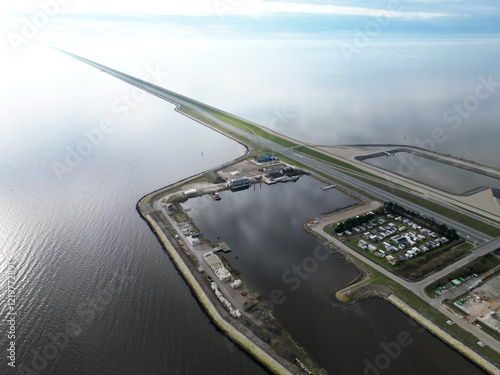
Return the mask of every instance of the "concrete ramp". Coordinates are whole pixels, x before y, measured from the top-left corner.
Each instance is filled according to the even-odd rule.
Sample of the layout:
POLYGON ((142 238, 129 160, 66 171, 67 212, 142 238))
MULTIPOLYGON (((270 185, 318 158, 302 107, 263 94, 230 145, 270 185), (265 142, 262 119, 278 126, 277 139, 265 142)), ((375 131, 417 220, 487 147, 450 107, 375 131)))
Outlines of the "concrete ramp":
POLYGON ((491 188, 492 194, 495 202, 500 208, 500 189, 495 188, 491 188))

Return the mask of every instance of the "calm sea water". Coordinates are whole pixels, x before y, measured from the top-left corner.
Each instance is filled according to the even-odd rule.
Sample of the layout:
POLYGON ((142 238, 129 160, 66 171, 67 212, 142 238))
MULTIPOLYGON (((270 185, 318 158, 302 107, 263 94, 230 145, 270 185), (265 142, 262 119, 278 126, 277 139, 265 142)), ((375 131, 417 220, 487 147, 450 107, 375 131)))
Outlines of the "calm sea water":
POLYGON ((453 111, 455 105, 463 105, 484 81, 500 82, 500 44, 498 40, 440 41, 399 41, 390 42, 374 41, 350 62, 346 61, 338 41, 332 40, 178 40, 165 38, 146 42, 99 43, 60 45, 72 52, 136 76, 143 77, 147 75, 146 68, 157 66, 169 75, 163 79, 167 88, 248 119, 292 137, 315 144, 344 144, 377 143, 408 144, 455 155, 500 168, 500 151, 497 145, 500 133, 497 121, 497 109, 500 105, 500 90, 496 87, 490 88, 493 92, 471 112, 458 119, 453 111), (437 130, 440 135, 435 141, 432 134, 437 130))
POLYGON ((323 184, 309 177, 302 177, 298 182, 259 187, 234 193, 226 192, 221 194, 221 201, 214 201, 208 196, 190 199, 183 205, 192 209, 189 213, 195 224, 213 244, 224 240, 233 251, 224 255, 241 273, 240 277, 257 291, 261 292, 264 300, 275 302, 270 304, 279 320, 331 374, 368 374, 375 370, 366 370, 370 363, 379 365, 384 374, 462 373, 477 374, 482 372, 436 338, 412 324, 406 315, 382 300, 376 299, 355 303, 345 304, 337 301, 333 294, 358 275, 356 268, 337 254, 327 257, 314 236, 307 234, 301 227, 302 222, 316 217, 322 213, 354 203, 354 199, 336 190, 322 191, 323 184), (377 358, 385 353, 382 346, 396 341, 402 331, 409 335, 411 344, 400 351, 388 364, 377 358), (271 298, 272 293, 281 295, 278 299, 271 298))
MULTIPOLYGON (((84 83, 78 91, 71 88, 47 89, 50 98, 38 98, 36 112, 14 113, 9 118, 16 121, 4 135, 9 137, 7 145, 1 149, 0 227, 1 281, 3 293, 6 289, 8 264, 15 265, 17 276, 16 364, 34 369, 40 374, 190 374, 205 373, 265 373, 246 354, 230 345, 214 327, 201 309, 156 239, 134 209, 138 199, 148 192, 240 156, 245 151, 242 146, 175 113, 171 105, 151 96, 125 119, 121 119, 109 109, 115 99, 130 92, 130 88, 114 80, 107 80, 108 89, 84 83), (65 159, 85 138, 84 131, 95 129, 103 117, 112 119, 117 129, 105 136, 101 143, 72 167, 67 166, 65 159), (71 168, 59 179, 53 168, 54 161, 71 168), (54 342, 61 344, 55 354, 54 342), (68 341, 63 335, 72 333, 68 341)), ((7 301, 3 296, 0 305, 2 320, 0 374, 16 374, 6 364, 6 324, 7 301)), ((74 72, 85 82, 88 73, 84 65, 77 65, 74 72)), ((54 60, 63 66, 70 62, 61 55, 54 60)))
POLYGON ((394 157, 378 157, 365 160, 367 163, 390 171, 448 192, 455 194, 461 194, 480 187, 493 187, 500 188, 500 180, 450 165, 425 158, 412 156, 408 153, 396 153, 394 157))
MULTIPOLYGON (((151 191, 235 158, 244 152, 243 147, 173 112, 173 106, 154 97, 133 93, 130 86, 55 51, 31 49, 16 58, 1 72, 4 84, 1 96, 2 135, 0 139, 0 282, 5 293, 9 263, 16 271, 16 365, 34 369, 40 374, 257 374, 265 372, 241 351, 235 348, 213 327, 149 229, 136 213, 135 205, 139 198, 151 191)), ((360 342, 367 344, 366 360, 374 359, 382 341, 393 341, 401 331, 409 331, 415 338, 415 345, 390 366, 391 371, 405 367, 448 370, 451 362, 471 373, 478 371, 427 333, 417 334, 403 315, 382 301, 372 300, 350 305, 339 304, 333 299, 332 291, 348 282, 357 272, 342 259, 331 259, 296 293, 290 294, 286 303, 276 308, 276 315, 319 361, 334 372, 349 373, 362 370, 363 355, 358 350, 360 342), (317 315, 321 325, 315 325, 309 314, 317 315)), ((149 56, 124 51, 115 54, 118 49, 92 50, 92 46, 75 47, 68 49, 127 72, 203 100, 213 94, 213 104, 241 113, 244 100, 229 91, 246 84, 236 85, 231 75, 223 76, 214 62, 204 67, 213 69, 213 76, 220 77, 218 92, 229 92, 226 96, 216 98, 214 84, 206 81, 207 71, 196 71, 194 64, 206 50, 185 58, 190 64, 183 66, 178 54, 163 54, 162 45, 156 45, 157 55, 149 56), (152 74, 158 61, 167 74, 152 74), (234 97, 227 108, 223 106, 227 95, 234 97)), ((297 228, 297 223, 320 210, 320 203, 299 205, 310 186, 304 180, 279 189, 291 189, 286 195, 293 204, 287 218, 268 226, 280 228, 275 238, 285 240, 289 232, 299 236, 304 246, 293 247, 294 243, 276 244, 270 251, 289 251, 291 256, 273 256, 270 263, 262 265, 254 260, 250 268, 241 267, 245 279, 264 293, 283 286, 279 278, 290 261, 299 262, 315 241, 297 228), (306 190, 296 198, 295 193, 302 185, 306 190)), ((245 224, 248 238, 261 238, 251 226, 260 218, 257 212, 245 224)), ((7 299, 0 300, 2 332, 6 332, 7 299)), ((265 109, 264 117, 272 123, 275 108, 281 108, 285 100, 265 109)), ((298 135, 305 116, 288 127, 289 134, 298 135)), ((17 373, 6 366, 7 359, 3 354, 0 358, 0 373, 17 373)), ((4 354, 8 337, 2 334, 0 344, 4 354)), ((247 114, 259 107, 259 101, 247 106, 247 114)), ((242 61, 235 71, 246 71, 248 67, 242 61)), ((255 80, 256 73, 239 76, 255 80)), ((275 198, 285 195, 276 189, 275 198)), ((230 200, 224 195, 222 203, 230 200)))

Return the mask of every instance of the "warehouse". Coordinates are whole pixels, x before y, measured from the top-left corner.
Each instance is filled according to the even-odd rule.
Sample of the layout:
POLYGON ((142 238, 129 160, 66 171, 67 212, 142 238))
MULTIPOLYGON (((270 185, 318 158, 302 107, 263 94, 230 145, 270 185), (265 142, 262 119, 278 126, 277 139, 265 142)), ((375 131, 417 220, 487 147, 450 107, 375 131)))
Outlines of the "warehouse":
POLYGON ((241 177, 239 178, 231 179, 229 185, 229 187, 233 190, 239 189, 246 188, 250 186, 249 178, 247 177, 241 177))

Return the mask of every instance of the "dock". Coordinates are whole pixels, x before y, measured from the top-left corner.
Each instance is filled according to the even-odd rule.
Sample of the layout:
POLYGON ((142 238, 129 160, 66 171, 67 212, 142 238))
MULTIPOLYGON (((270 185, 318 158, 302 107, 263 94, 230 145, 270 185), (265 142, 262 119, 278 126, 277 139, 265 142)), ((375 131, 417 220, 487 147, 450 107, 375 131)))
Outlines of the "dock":
POLYGON ((333 185, 322 187, 322 190, 325 191, 336 187, 338 185, 333 184, 335 185, 333 185))
POLYGON ((229 246, 224 242, 222 242, 218 244, 218 246, 213 249, 213 252, 217 252, 222 251, 225 253, 230 252, 231 250, 229 246))

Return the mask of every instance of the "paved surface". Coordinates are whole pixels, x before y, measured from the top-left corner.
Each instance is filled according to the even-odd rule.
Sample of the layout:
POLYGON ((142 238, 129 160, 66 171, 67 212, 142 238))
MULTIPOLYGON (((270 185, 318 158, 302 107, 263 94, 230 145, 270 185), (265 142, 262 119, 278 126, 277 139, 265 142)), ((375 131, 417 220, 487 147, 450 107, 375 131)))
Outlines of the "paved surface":
MULTIPOLYGON (((409 152, 416 152, 453 165, 458 164, 466 167, 479 169, 496 176, 500 179, 500 172, 491 168, 470 163, 443 155, 434 153, 424 149, 417 149, 402 145, 392 145, 390 146, 354 146, 350 147, 342 146, 314 146, 317 150, 348 162, 363 170, 383 177, 393 182, 419 192, 430 199, 442 205, 443 204, 456 210, 458 205, 480 213, 494 220, 500 220, 500 208, 495 203, 492 193, 490 189, 473 194, 464 196, 447 193, 443 191, 387 171, 383 169, 355 159, 357 157, 386 151, 389 152, 395 149, 405 149, 409 152), (456 206, 450 206, 451 203, 456 206)), ((487 222, 491 225, 499 225, 481 217, 477 217, 478 220, 487 222)), ((471 213, 463 210, 459 212, 466 214, 471 213)))
MULTIPOLYGON (((365 183, 343 173, 340 168, 331 165, 306 155, 299 155, 293 150, 280 150, 282 146, 255 134, 251 135, 247 132, 238 128, 232 126, 217 118, 204 109, 208 107, 200 102, 198 102, 155 85, 114 70, 105 66, 69 53, 63 52, 71 56, 82 61, 145 91, 177 105, 182 105, 195 110, 203 116, 219 125, 224 127, 237 134, 250 139, 270 149, 278 150, 284 155, 301 163, 306 165, 311 168, 343 181, 382 200, 395 202, 412 210, 434 218, 438 221, 456 229, 461 234, 479 242, 490 241, 491 237, 448 218, 437 214, 405 200, 388 192, 365 183)), ((309 145, 295 140, 293 141, 298 144, 309 145)))
MULTIPOLYGON (((252 340, 224 319, 220 314, 213 304, 211 300, 198 283, 188 267, 170 243, 156 222, 147 215, 144 217, 153 227, 154 231, 159 235, 160 240, 164 245, 171 256, 178 269, 182 273, 201 303, 212 318, 216 325, 235 341, 258 359, 274 373, 283 375, 298 374, 299 370, 289 363, 286 363, 286 367, 271 356, 267 350, 259 343, 252 340)), ((238 321, 234 323, 237 325, 238 321)))
MULTIPOLYGON (((191 224, 189 223, 177 224, 170 216, 161 202, 162 200, 167 199, 172 195, 180 194, 176 191, 175 193, 162 195, 161 198, 154 197, 152 202, 153 209, 150 211, 158 211, 162 212, 170 224, 176 231, 180 239, 192 255, 196 256, 197 259, 200 266, 202 266, 206 274, 212 278, 214 282, 218 285, 221 292, 235 308, 239 309, 242 314, 244 313, 243 304, 241 298, 236 298, 227 290, 230 288, 229 283, 222 283, 213 272, 203 259, 203 254, 210 250, 204 250, 196 249, 182 232, 181 228, 185 224, 191 224)), ((206 187, 203 191, 207 192, 213 189, 215 185, 211 184, 202 185, 197 183, 197 188, 206 187)))
POLYGON ((380 202, 372 201, 372 202, 348 209, 344 210, 319 218, 315 224, 315 226, 322 228, 326 225, 333 224, 340 222, 352 217, 364 214, 377 209, 383 206, 380 202))
POLYGON ((478 248, 478 252, 473 252, 458 262, 447 267, 441 271, 434 274, 418 282, 413 282, 407 281, 394 274, 385 268, 363 256, 357 251, 349 247, 336 238, 325 233, 322 229, 324 227, 317 225, 312 225, 311 228, 318 234, 326 238, 338 248, 356 258, 364 262, 368 263, 379 272, 405 287, 447 316, 457 324, 466 330, 472 333, 482 341, 497 351, 500 351, 500 343, 496 340, 476 327, 464 321, 451 312, 445 307, 441 305, 440 300, 431 299, 426 294, 424 290, 425 286, 444 276, 458 267, 467 263, 481 255, 488 254, 496 246, 500 246, 500 238, 499 238, 478 248))
MULTIPOLYGON (((429 217, 434 217, 438 221, 456 229, 462 235, 483 244, 466 257, 441 271, 434 274, 422 281, 414 283, 403 280, 379 265, 372 262, 371 265, 380 272, 407 288, 449 317, 460 326, 473 334, 491 347, 500 352, 500 343, 476 327, 464 322, 445 308, 441 306, 439 302, 428 298, 424 292, 425 285, 445 275, 451 271, 478 257, 489 253, 500 247, 500 237, 492 241, 491 237, 455 221, 414 204, 383 190, 370 185, 346 174, 339 168, 303 154, 299 155, 292 150, 280 150, 282 154, 305 165, 342 181, 385 201, 392 201, 409 209, 429 217)), ((258 143, 270 149, 279 150, 282 146, 254 134, 250 136, 247 132, 223 122, 205 110, 206 105, 147 82, 140 80, 78 56, 62 51, 68 55, 80 60, 143 90, 177 105, 183 105, 196 111, 204 117, 233 132, 258 143)), ((317 233, 327 238, 339 248, 362 261, 367 261, 360 254, 346 246, 335 238, 327 235, 316 227, 317 233)), ((310 145, 294 140, 296 144, 310 145)))

